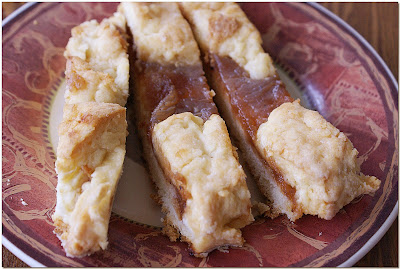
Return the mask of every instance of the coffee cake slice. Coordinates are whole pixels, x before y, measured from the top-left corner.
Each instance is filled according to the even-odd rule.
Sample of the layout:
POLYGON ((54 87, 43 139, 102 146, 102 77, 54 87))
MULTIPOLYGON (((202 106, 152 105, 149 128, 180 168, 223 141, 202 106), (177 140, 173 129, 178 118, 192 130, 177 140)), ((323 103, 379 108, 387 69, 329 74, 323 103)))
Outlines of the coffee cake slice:
POLYGON ((213 93, 207 85, 200 59, 200 53, 189 26, 182 16, 176 3, 122 3, 123 11, 133 36, 136 59, 134 66, 134 94, 137 124, 150 174, 157 186, 163 211, 166 215, 164 220, 165 226, 164 230, 173 242, 179 237, 184 241, 188 242, 195 256, 203 257, 214 249, 226 246, 242 246, 244 241, 240 229, 252 221, 250 195, 246 184, 244 172, 238 161, 236 150, 232 145, 224 122, 219 115, 212 99, 213 93))
POLYGON ((63 114, 63 120, 59 127, 59 141, 57 150, 56 171, 58 175, 57 192, 57 202, 53 219, 56 233, 60 240, 68 256, 84 256, 107 247, 107 233, 113 199, 122 169, 125 153, 125 142, 127 134, 126 109, 122 106, 126 104, 128 93, 129 65, 127 54, 126 32, 126 22, 124 17, 118 12, 111 17, 103 20, 100 24, 95 21, 85 22, 72 29, 72 36, 69 41, 65 53, 67 59, 65 103, 63 114))
POLYGON ((55 225, 55 232, 58 236, 68 256, 84 256, 101 249, 105 249, 108 243, 107 238, 108 226, 114 194, 122 169, 125 153, 125 143, 127 134, 126 109, 117 104, 90 102, 85 102, 64 106, 63 120, 59 127, 59 143, 57 149, 56 171, 58 175, 57 192, 57 201, 55 212, 52 217, 55 225))
POLYGON ((301 107, 298 102, 294 102, 277 74, 270 57, 262 48, 260 34, 236 3, 193 3, 185 2, 180 4, 181 11, 190 24, 204 56, 204 65, 209 83, 216 92, 215 100, 229 128, 230 132, 239 142, 239 146, 261 191, 271 202, 273 213, 285 214, 293 221, 305 214, 313 214, 325 219, 331 219, 339 209, 361 194, 373 194, 379 187, 380 181, 374 177, 363 176, 356 162, 357 152, 347 138, 318 114, 301 107), (310 119, 314 124, 309 126, 310 119), (326 135, 323 139, 320 132, 326 135))

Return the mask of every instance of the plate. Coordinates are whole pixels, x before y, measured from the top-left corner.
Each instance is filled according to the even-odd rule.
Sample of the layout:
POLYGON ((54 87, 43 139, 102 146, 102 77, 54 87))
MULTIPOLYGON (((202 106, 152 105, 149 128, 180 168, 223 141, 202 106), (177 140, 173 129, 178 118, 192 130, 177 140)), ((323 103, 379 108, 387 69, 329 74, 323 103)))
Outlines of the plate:
MULTIPOLYGON (((368 252, 386 232, 398 213, 398 86, 387 67, 368 43, 344 22, 316 4, 292 3, 241 3, 243 9, 262 34, 264 47, 273 58, 282 77, 293 95, 301 98, 303 104, 318 111, 329 121, 346 134, 360 153, 361 170, 364 174, 375 175, 383 182, 374 196, 362 196, 346 206, 330 222, 311 216, 305 216, 294 223, 283 216, 274 219, 260 218, 242 230, 246 243, 242 248, 231 248, 225 251, 214 251, 206 258, 195 258, 189 254, 187 243, 171 242, 160 232, 161 211, 150 198, 153 189, 142 162, 140 147, 134 128, 130 126, 124 170, 115 199, 109 229, 109 244, 108 249, 83 258, 67 258, 53 230, 51 216, 55 208, 57 176, 54 169, 57 127, 62 115, 65 61, 63 52, 70 35, 71 28, 86 20, 95 19, 100 20, 111 15, 116 9, 117 3, 46 3, 26 5, 3 23, 2 63, 3 67, 2 157, 2 212, 3 244, 29 265, 57 267, 61 266, 136 267, 146 266, 159 267, 226 266, 230 267, 351 266, 368 252)), ((260 199, 250 177, 248 183, 254 199, 260 199)))

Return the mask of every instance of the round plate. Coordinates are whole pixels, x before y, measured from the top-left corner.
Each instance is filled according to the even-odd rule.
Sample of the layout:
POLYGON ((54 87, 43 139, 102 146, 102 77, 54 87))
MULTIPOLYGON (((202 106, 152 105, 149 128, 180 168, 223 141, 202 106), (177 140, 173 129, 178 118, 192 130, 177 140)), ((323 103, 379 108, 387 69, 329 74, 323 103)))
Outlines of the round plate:
POLYGON ((161 233, 160 224, 161 212, 149 196, 153 190, 142 163, 137 139, 132 128, 127 143, 127 157, 115 201, 109 228, 109 247, 85 258, 67 258, 53 231, 51 216, 55 207, 57 177, 54 170, 57 123, 61 120, 65 62, 63 52, 70 36, 71 28, 86 20, 95 19, 100 20, 116 11, 117 3, 46 3, 28 5, 5 21, 3 29, 2 153, 3 158, 2 201, 3 244, 29 265, 62 266, 138 267, 142 266, 165 267, 218 266, 263 267, 310 266, 351 266, 371 249, 383 235, 396 217, 398 208, 398 95, 397 84, 386 66, 367 42, 345 23, 318 5, 298 3, 242 3, 242 8, 262 34, 265 50, 271 54, 289 88, 302 99, 303 104, 315 109, 347 135, 360 153, 361 170, 365 174, 377 176, 382 182, 380 189, 372 196, 362 196, 346 206, 330 222, 311 216, 305 216, 294 223, 283 216, 274 219, 260 218, 242 230, 246 244, 241 248, 231 248, 225 251, 213 251, 206 259, 191 257, 186 243, 171 242, 161 233))

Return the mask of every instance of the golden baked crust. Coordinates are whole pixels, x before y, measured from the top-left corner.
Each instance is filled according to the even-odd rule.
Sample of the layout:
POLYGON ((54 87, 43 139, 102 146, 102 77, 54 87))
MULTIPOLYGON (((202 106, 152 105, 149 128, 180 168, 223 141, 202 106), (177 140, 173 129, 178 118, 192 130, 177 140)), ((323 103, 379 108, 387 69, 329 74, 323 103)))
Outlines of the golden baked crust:
POLYGON ((157 158, 168 174, 172 184, 178 188, 185 203, 180 216, 184 225, 180 225, 180 230, 190 243, 193 250, 197 253, 207 252, 221 245, 243 245, 240 229, 254 220, 250 212, 250 194, 247 188, 244 171, 238 162, 236 151, 232 146, 225 123, 219 115, 212 115, 206 122, 189 112, 172 115, 167 119, 155 125, 152 136, 153 144, 157 158))
POLYGON ((183 2, 179 4, 182 12, 191 25, 201 49, 210 53, 214 53, 220 56, 229 56, 248 72, 253 79, 261 79, 273 75, 275 71, 272 60, 268 54, 264 52, 261 45, 262 41, 259 33, 252 23, 248 19, 244 13, 236 3, 222 3, 218 2, 208 3, 203 2, 199 3, 183 2))
POLYGON ((144 150, 144 154, 152 179, 156 183, 165 216, 164 221, 164 231, 173 242, 180 236, 180 240, 188 242, 195 256, 205 256, 214 249, 227 245, 241 246, 244 242, 239 229, 252 221, 250 195, 245 182, 243 171, 237 160, 236 153, 231 144, 223 120, 216 114, 217 110, 212 100, 212 93, 206 83, 200 59, 200 53, 189 26, 182 16, 176 3, 123 3, 122 8, 132 32, 138 58, 134 65, 135 77, 135 97, 139 130, 144 150), (218 164, 224 164, 231 177, 224 176, 218 164), (196 158, 190 154, 201 154, 203 157, 196 158), (178 31, 178 36, 169 38, 178 31), (174 37, 179 41, 171 43, 174 37), (220 156, 225 156, 227 160, 222 160, 220 156), (213 148, 211 156, 210 150, 211 144, 213 148), (211 140, 208 145, 205 140, 211 140))
POLYGON ((129 91, 129 64, 127 52, 126 29, 126 22, 124 16, 118 12, 111 17, 103 20, 100 24, 94 20, 82 23, 72 29, 72 36, 69 40, 64 54, 67 59, 67 68, 65 73, 67 84, 65 95, 65 101, 69 104, 91 101, 113 103, 117 103, 124 107, 129 91))
POLYGON ((141 60, 147 62, 155 62, 163 64, 188 65, 199 63, 200 52, 194 38, 191 30, 185 19, 181 15, 178 6, 174 3, 133 3, 123 2, 121 6, 133 35, 137 53, 137 57, 141 60))
POLYGON ((59 141, 57 152, 56 170, 58 175, 57 194, 57 202, 53 220, 56 227, 55 231, 59 237, 68 256, 84 256, 100 249, 105 249, 107 245, 107 237, 108 225, 114 193, 122 168, 125 152, 126 128, 125 109, 117 104, 89 102, 67 105, 64 108, 63 120, 59 127, 59 141))
POLYGON ((306 109, 300 105, 299 100, 292 103, 286 103, 272 111, 267 122, 261 125, 257 133, 257 146, 260 153, 267 159, 271 159, 283 176, 286 182, 296 189, 295 199, 304 214, 317 215, 321 218, 330 219, 345 205, 361 194, 372 194, 379 188, 380 182, 376 177, 363 175, 357 162, 358 152, 347 137, 335 127, 324 119, 318 112, 306 109))

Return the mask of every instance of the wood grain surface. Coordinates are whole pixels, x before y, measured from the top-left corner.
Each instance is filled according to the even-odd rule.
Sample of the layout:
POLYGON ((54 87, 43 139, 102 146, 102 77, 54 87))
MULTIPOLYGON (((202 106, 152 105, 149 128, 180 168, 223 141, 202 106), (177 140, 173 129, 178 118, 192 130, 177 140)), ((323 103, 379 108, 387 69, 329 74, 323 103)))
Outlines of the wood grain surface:
MULTIPOLYGON (((398 81, 398 17, 399 3, 320 3, 325 7, 340 17, 351 26, 367 40, 384 60, 395 77, 398 81)), ((392 226, 380 241, 368 254, 355 264, 356 267, 398 267, 398 217, 392 226)), ((2 246, 2 267, 29 267, 9 251, 2 246)), ((2 18, 8 16, 12 11, 20 6, 20 3, 6 3, 2 2, 2 18)))

